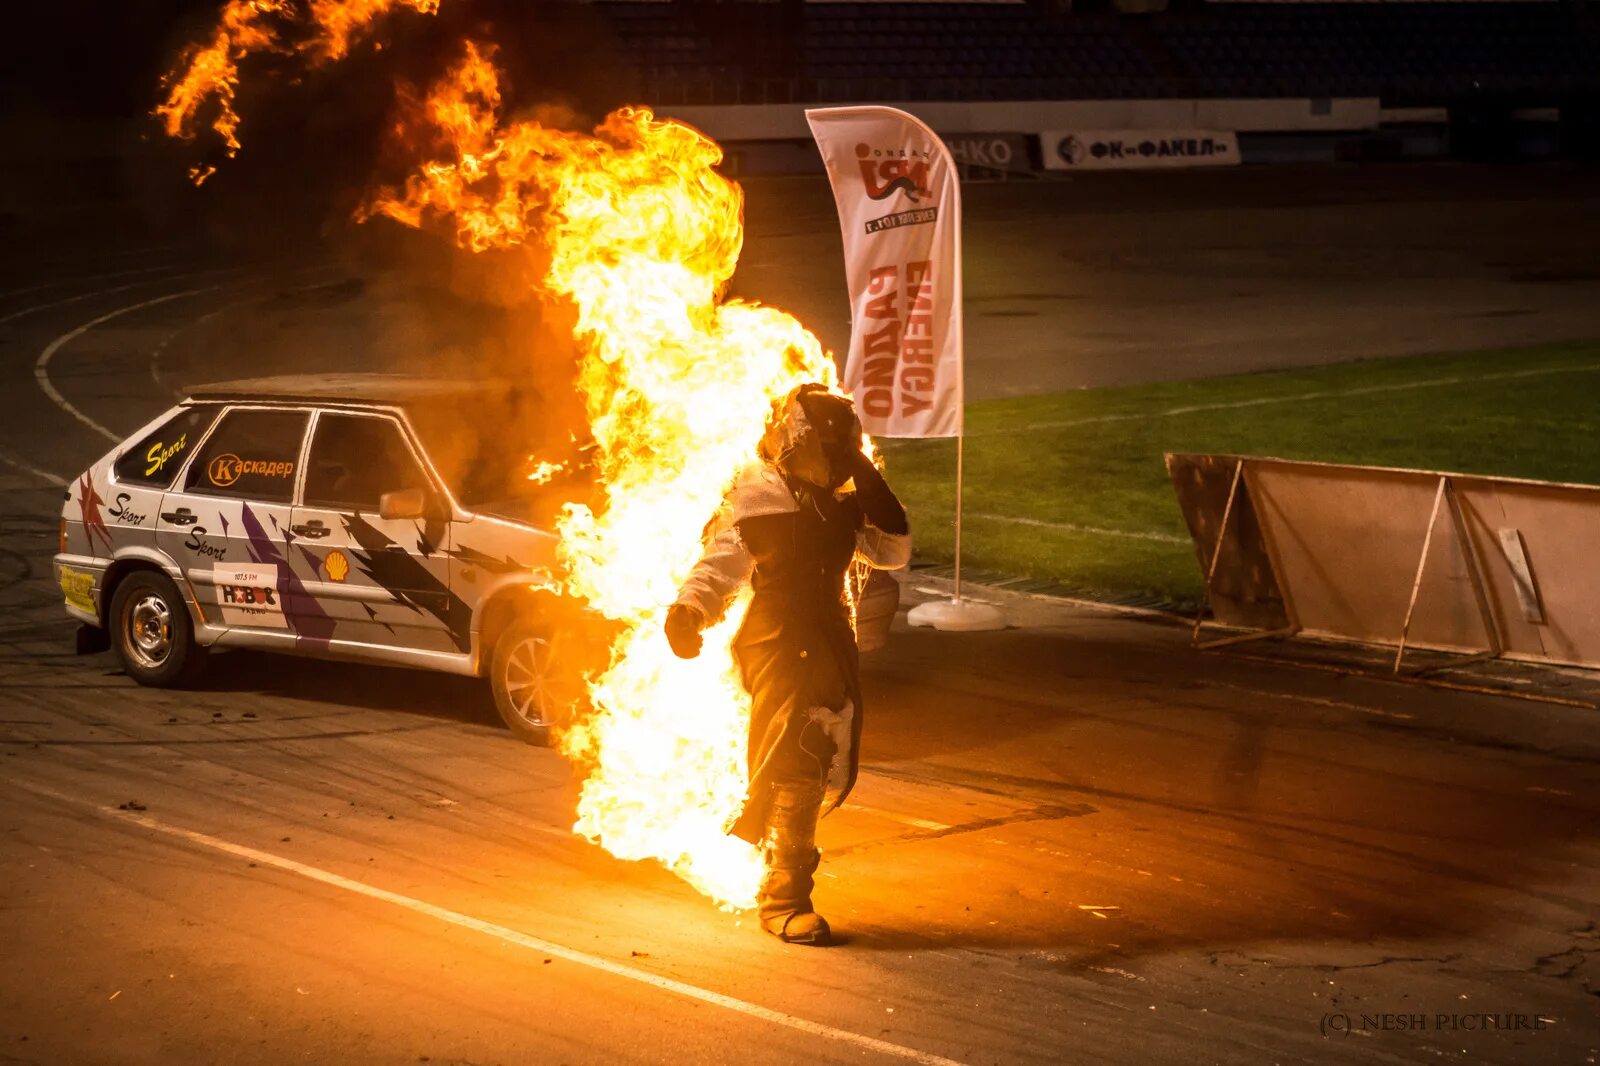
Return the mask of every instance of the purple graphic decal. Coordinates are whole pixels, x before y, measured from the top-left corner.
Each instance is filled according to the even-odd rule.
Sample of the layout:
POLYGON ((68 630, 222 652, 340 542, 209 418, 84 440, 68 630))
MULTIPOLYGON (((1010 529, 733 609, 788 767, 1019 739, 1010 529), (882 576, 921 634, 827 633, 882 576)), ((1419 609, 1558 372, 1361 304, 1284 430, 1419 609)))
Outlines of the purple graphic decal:
POLYGON ((297 645, 303 642, 316 648, 326 648, 335 628, 335 622, 305 588, 304 583, 294 574, 288 559, 278 548, 248 505, 242 506, 242 523, 250 544, 251 555, 257 563, 272 564, 278 566, 278 594, 290 624, 297 633, 297 645))

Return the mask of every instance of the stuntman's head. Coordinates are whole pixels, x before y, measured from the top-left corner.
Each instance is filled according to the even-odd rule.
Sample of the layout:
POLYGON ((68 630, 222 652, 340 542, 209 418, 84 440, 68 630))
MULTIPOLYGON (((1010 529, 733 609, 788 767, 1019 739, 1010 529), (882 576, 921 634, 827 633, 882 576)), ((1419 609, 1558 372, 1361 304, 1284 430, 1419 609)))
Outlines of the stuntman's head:
POLYGON ((860 449, 862 428, 849 400, 831 393, 822 384, 810 383, 795 388, 776 409, 761 444, 761 454, 787 476, 827 489, 836 489, 850 477, 848 457, 860 449))

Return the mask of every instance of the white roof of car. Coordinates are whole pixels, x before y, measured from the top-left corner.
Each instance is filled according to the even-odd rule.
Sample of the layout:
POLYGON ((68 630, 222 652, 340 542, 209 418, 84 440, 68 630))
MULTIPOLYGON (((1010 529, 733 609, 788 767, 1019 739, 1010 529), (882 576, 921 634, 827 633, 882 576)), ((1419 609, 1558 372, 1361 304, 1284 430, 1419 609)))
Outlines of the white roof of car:
POLYGON ((225 381, 192 386, 187 389, 189 399, 197 401, 254 400, 293 400, 348 404, 363 403, 400 406, 430 398, 529 388, 508 381, 434 378, 406 375, 374 373, 329 373, 273 376, 225 381))

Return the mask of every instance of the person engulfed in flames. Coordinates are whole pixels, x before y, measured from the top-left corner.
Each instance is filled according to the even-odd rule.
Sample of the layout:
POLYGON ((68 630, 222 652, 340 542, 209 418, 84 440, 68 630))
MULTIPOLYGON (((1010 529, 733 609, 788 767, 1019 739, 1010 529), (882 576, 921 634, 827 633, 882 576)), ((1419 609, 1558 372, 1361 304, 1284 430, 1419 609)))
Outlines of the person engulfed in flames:
POLYGON ((857 648, 846 593, 846 572, 855 558, 881 569, 900 569, 910 560, 910 538, 906 512, 862 447, 862 428, 849 401, 816 384, 799 385, 776 409, 760 445, 761 460, 742 470, 707 529, 706 548, 667 615, 665 630, 674 652, 685 659, 699 655, 702 629, 717 621, 748 580, 754 595, 733 646, 743 681, 752 698, 748 748, 749 786, 744 807, 729 832, 762 848, 766 869, 757 904, 762 928, 789 943, 820 944, 828 942, 831 928, 812 906, 813 875, 819 861, 814 834, 819 816, 842 802, 855 782, 862 720, 857 648))

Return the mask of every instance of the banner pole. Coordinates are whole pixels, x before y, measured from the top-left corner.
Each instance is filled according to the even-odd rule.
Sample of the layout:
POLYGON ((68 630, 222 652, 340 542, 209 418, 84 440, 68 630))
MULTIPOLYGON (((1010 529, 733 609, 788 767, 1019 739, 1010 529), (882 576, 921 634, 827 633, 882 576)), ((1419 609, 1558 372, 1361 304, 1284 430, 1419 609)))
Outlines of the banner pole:
POLYGON ((883 105, 806 109, 805 116, 821 154, 838 209, 852 315, 851 344, 843 376, 855 400, 873 411, 867 429, 891 437, 957 437, 952 598, 919 603, 908 611, 908 624, 953 631, 1004 629, 1006 620, 994 604, 963 600, 962 565, 964 509, 964 357, 960 172, 947 146, 932 129, 914 115, 883 105), (902 404, 897 417, 892 387, 901 361, 931 364, 918 377, 932 393, 918 404, 902 404), (900 301, 910 301, 898 334, 888 327, 872 335, 873 388, 866 388, 867 318, 899 317, 900 301), (911 329, 913 309, 919 316, 915 344, 904 339, 911 329), (937 315, 948 315, 947 323, 936 323, 937 315), (922 202, 937 191, 937 202, 922 202))
POLYGON ((954 587, 953 600, 958 604, 961 600, 961 560, 962 538, 962 514, 964 498, 964 432, 957 437, 958 444, 957 457, 955 522, 954 537, 954 587))

